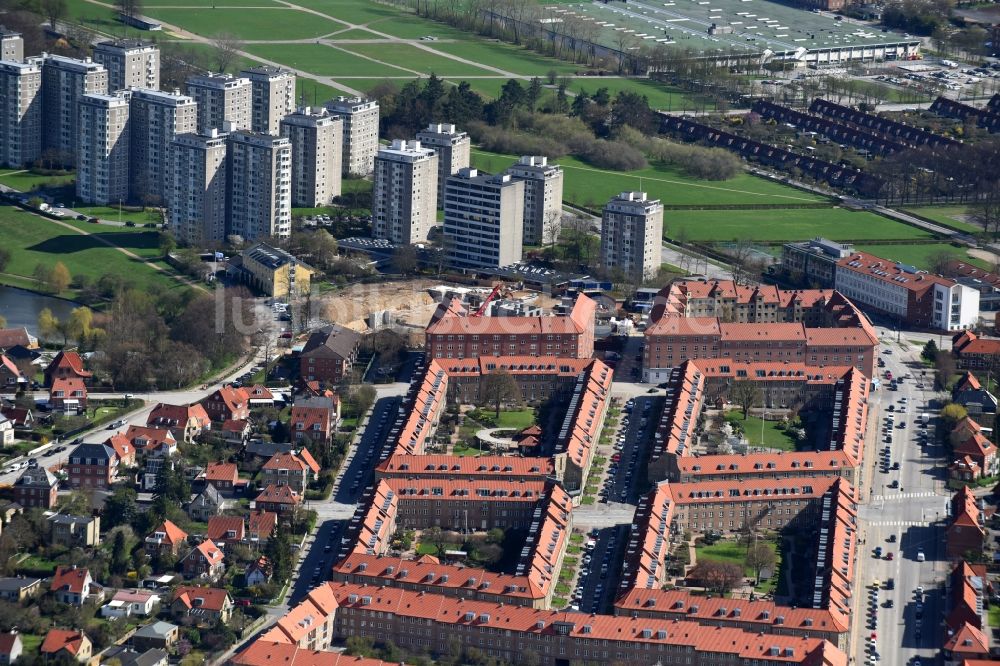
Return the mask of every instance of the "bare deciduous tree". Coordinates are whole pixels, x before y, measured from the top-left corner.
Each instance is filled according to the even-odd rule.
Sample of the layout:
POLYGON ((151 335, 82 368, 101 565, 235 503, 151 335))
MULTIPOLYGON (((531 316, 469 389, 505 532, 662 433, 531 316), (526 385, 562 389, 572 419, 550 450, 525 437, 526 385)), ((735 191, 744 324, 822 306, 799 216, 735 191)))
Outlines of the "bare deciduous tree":
POLYGON ((215 48, 213 56, 213 63, 219 73, 226 72, 237 60, 244 43, 231 33, 220 33, 213 40, 213 45, 215 48))
POLYGON ((750 409, 760 403, 762 396, 760 389, 755 382, 748 380, 741 380, 733 383, 729 396, 730 400, 740 407, 744 420, 748 417, 750 409))

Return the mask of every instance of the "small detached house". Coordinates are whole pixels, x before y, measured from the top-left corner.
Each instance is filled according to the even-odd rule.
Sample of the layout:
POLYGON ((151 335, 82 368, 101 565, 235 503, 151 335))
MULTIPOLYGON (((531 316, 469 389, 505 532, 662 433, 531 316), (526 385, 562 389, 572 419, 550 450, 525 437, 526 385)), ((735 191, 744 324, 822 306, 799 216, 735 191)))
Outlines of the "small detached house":
POLYGON ((14 630, 9 632, 0 633, 0 665, 4 666, 8 666, 16 661, 21 655, 23 651, 23 644, 19 633, 14 630))
POLYGON ((246 534, 248 542, 254 545, 258 544, 262 545, 266 543, 275 532, 277 527, 278 517, 275 512, 256 509, 250 513, 247 519, 247 530, 246 534))
POLYGON ((145 456, 170 457, 177 451, 177 442, 171 430, 167 428, 146 427, 131 425, 126 431, 125 436, 132 444, 136 450, 142 451, 145 456))
POLYGON ((89 600, 100 600, 103 596, 103 588, 92 580, 88 569, 71 566, 59 566, 55 571, 50 587, 50 591, 59 602, 80 607, 89 600))
POLYGON ((222 544, 228 546, 244 542, 246 534, 244 519, 240 516, 213 516, 208 522, 206 535, 208 540, 218 544, 222 544))
POLYGON ((141 628, 134 633, 131 639, 133 646, 141 650, 171 650, 179 638, 179 627, 171 623, 162 621, 156 621, 141 628))
POLYGON ((275 453, 262 467, 262 485, 290 486, 300 494, 304 494, 309 484, 317 479, 321 468, 307 449, 301 449, 288 453, 275 453))
POLYGON ((176 556, 178 552, 180 545, 186 541, 188 534, 171 521, 165 520, 162 524, 145 538, 144 548, 147 554, 154 558, 157 554, 167 553, 176 556))
POLYGON ((223 462, 214 462, 208 464, 203 476, 205 482, 214 486, 217 490, 224 491, 232 491, 236 486, 239 480, 237 465, 235 463, 223 462))
POLYGON ((146 590, 118 590, 109 602, 101 608, 101 617, 119 618, 133 616, 146 617, 151 615, 156 606, 160 602, 160 598, 156 593, 146 590))
POLYGON ((81 632, 74 630, 57 629, 53 628, 48 632, 40 648, 40 653, 44 659, 53 659, 64 654, 75 660, 85 664, 89 662, 92 656, 92 644, 89 638, 81 632))
POLYGON ((42 466, 26 469, 14 484, 14 500, 24 508, 50 508, 56 503, 58 484, 58 479, 47 469, 42 466))
POLYGON ((213 625, 218 621, 225 623, 231 618, 234 604, 228 592, 222 589, 208 587, 180 586, 174 590, 174 596, 171 605, 171 613, 175 619, 194 618, 199 624, 213 625))
POLYGON ((100 516, 77 516, 62 514, 55 514, 48 517, 48 521, 50 525, 50 544, 68 547, 81 546, 96 546, 100 544, 100 516))
POLYGON ((206 430, 211 429, 211 419, 202 405, 198 403, 187 405, 175 405, 164 403, 159 403, 148 416, 146 425, 150 427, 170 429, 176 440, 191 443, 206 430))
POLYGON ((230 385, 224 385, 210 395, 203 399, 200 403, 212 421, 219 422, 230 420, 248 420, 250 411, 249 394, 245 388, 236 388, 230 385))
POLYGON ((199 578, 214 580, 221 576, 225 568, 223 551, 211 540, 207 539, 190 551, 181 564, 184 575, 189 578, 199 578))
POLYGON ((188 514, 193 520, 201 522, 206 522, 213 516, 219 515, 226 508, 227 502, 213 485, 207 484, 203 490, 192 500, 188 507, 188 514))
POLYGON ((255 508, 276 513, 281 517, 287 519, 302 502, 302 496, 288 485, 278 486, 273 484, 268 486, 255 498, 255 508))
POLYGON ((340 402, 337 396, 327 397, 321 396, 296 399, 291 411, 290 426, 296 442, 301 442, 306 439, 316 443, 325 443, 330 441, 340 417, 340 402))
POLYGON ((245 575, 245 580, 246 586, 250 587, 269 583, 273 574, 273 570, 270 562, 267 557, 261 556, 247 567, 245 575))

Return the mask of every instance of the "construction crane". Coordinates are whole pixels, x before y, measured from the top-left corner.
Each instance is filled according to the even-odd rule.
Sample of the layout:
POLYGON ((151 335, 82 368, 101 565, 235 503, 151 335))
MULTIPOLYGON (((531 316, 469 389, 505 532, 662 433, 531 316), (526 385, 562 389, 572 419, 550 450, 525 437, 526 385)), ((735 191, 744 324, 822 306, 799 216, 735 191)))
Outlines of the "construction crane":
POLYGON ((503 283, 497 283, 493 288, 490 294, 486 298, 481 305, 471 316, 478 317, 483 316, 492 300, 501 293, 504 286, 503 283))

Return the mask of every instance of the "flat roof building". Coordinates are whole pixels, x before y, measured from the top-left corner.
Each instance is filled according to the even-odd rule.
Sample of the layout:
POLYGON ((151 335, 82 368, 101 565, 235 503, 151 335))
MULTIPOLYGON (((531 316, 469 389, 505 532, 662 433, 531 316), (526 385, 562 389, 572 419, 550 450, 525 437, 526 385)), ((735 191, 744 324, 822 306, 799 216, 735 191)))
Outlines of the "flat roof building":
POLYGON ((20 62, 24 60, 24 44, 22 35, 18 32, 12 31, 0 26, 0 60, 15 62, 20 62))
POLYGON ((326 102, 324 106, 332 114, 344 118, 343 131, 344 135, 343 146, 343 174, 366 175, 372 172, 374 165, 374 160, 379 148, 379 106, 377 101, 361 98, 338 97, 326 102))
POLYGON ((288 139, 244 131, 236 131, 228 135, 227 175, 228 203, 227 235, 236 235, 248 242, 271 236, 287 237, 291 230, 291 145, 288 139))
POLYGON ((0 62, 0 166, 19 168, 35 161, 41 155, 43 109, 42 71, 38 62, 23 63, 5 59, 0 62))
POLYGON ((172 142, 169 153, 165 187, 166 199, 168 206, 170 228, 177 239, 194 247, 220 246, 226 239, 227 193, 227 136, 213 130, 208 135, 188 134, 177 135, 172 142))
POLYGON ((252 96, 252 85, 249 79, 237 77, 227 74, 210 73, 190 77, 187 81, 187 93, 197 102, 198 116, 198 133, 207 134, 213 129, 220 131, 249 130, 251 126, 252 96))
POLYGON ((290 141, 292 148, 292 206, 309 208, 329 205, 333 198, 341 195, 342 167, 343 118, 330 115, 323 107, 305 107, 282 118, 280 122, 280 135, 290 141))
POLYGON ((653 278, 658 273, 661 262, 663 219, 663 208, 659 201, 648 199, 645 192, 624 192, 611 200, 603 209, 601 232, 601 267, 609 273, 619 272, 637 281, 653 278))
POLYGON ((455 124, 436 124, 432 123, 425 129, 417 133, 416 138, 421 144, 434 150, 438 157, 437 196, 436 208, 442 209, 444 205, 444 192, 445 182, 448 177, 457 173, 460 169, 470 167, 471 145, 471 140, 466 132, 457 130, 455 124))
POLYGON ((93 61, 103 65, 108 72, 108 88, 110 92, 132 88, 144 88, 152 90, 160 90, 160 51, 156 44, 136 39, 123 39, 98 42, 93 49, 93 61))
POLYGON ((268 134, 278 136, 280 129, 280 121, 295 110, 295 97, 296 77, 293 71, 265 65, 242 70, 239 75, 250 80, 252 92, 251 107, 251 131, 268 134))
POLYGON ((524 183, 505 174, 493 176, 479 173, 476 169, 466 168, 447 179, 445 194, 444 236, 450 264, 454 267, 464 269, 493 268, 507 265, 521 261, 524 205, 524 183))
POLYGON ((44 54, 39 58, 29 61, 42 63, 43 116, 42 135, 43 150, 55 151, 58 160, 65 164, 75 164, 79 147, 78 126, 79 119, 78 104, 82 96, 88 94, 106 95, 108 91, 108 72, 103 66, 88 59, 80 60, 56 55, 44 54))
POLYGON ((152 89, 132 88, 130 98, 130 199, 134 202, 157 205, 165 205, 167 198, 167 184, 166 171, 168 166, 170 146, 177 135, 195 133, 197 126, 197 105, 192 98, 179 94, 179 91, 169 92, 152 89))
POLYGON ((408 244, 425 242, 436 221, 437 182, 439 157, 434 150, 422 146, 419 141, 394 140, 390 147, 384 147, 379 150, 374 162, 374 181, 372 197, 372 233, 374 238, 387 240, 395 244, 408 244))
POLYGON ((129 102, 127 94, 117 95, 87 94, 81 96, 78 105, 79 119, 78 123, 79 135, 76 187, 76 194, 81 201, 96 205, 107 205, 124 202, 128 199, 129 181, 129 102))
POLYGON ((523 156, 504 172, 525 183, 525 191, 523 244, 528 245, 554 244, 558 239, 561 227, 563 184, 564 178, 562 169, 557 165, 548 163, 548 158, 544 156, 523 156))

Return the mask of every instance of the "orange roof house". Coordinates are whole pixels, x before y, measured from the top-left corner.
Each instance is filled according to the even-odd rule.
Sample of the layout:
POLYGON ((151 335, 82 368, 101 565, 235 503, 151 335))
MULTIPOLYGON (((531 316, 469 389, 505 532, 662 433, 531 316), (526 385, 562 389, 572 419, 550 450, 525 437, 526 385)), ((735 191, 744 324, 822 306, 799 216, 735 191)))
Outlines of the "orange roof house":
POLYGON ((166 551, 176 555, 180 545, 187 540, 188 534, 171 521, 165 520, 162 524, 146 537, 145 542, 145 548, 148 553, 153 554, 166 551))
POLYGON ((302 496, 288 485, 281 486, 270 484, 255 498, 255 505, 257 509, 276 512, 277 514, 281 515, 291 512, 302 503, 302 496))
POLYGON ((239 480, 238 472, 238 468, 235 463, 223 462, 213 462, 208 464, 204 474, 204 480, 219 490, 231 490, 236 486, 239 480))
POLYGON ((207 539, 190 551, 182 562, 182 567, 185 577, 215 579, 224 572, 224 553, 211 539, 207 539))
POLYGON ((49 630, 40 648, 40 653, 48 657, 54 657, 63 651, 75 660, 85 663, 90 660, 92 652, 92 645, 90 639, 83 633, 75 630, 55 629, 49 630))

